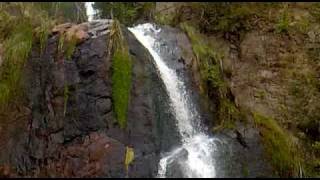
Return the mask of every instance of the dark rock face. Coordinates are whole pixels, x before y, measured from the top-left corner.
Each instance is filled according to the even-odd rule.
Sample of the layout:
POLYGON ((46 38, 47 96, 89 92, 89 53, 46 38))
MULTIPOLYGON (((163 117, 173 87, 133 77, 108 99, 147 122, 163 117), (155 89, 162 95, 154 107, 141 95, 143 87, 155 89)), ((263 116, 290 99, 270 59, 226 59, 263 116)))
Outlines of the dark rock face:
POLYGON ((157 132, 156 111, 154 103, 155 97, 153 91, 163 92, 159 86, 159 80, 149 55, 145 48, 126 30, 124 30, 133 60, 132 85, 128 116, 128 124, 125 130, 119 128, 113 116, 112 107, 113 102, 112 97, 111 67, 112 61, 107 58, 107 51, 108 34, 94 38, 90 38, 76 47, 71 60, 68 60, 57 52, 59 35, 50 36, 45 52, 40 56, 39 49, 34 49, 26 65, 26 70, 24 82, 31 112, 28 124, 24 131, 19 134, 18 140, 7 147, 12 149, 9 157, 1 157, 1 165, 6 165, 16 173, 11 173, 11 177, 126 177, 151 177, 155 175, 159 158, 159 148, 157 132), (135 159, 129 167, 128 173, 126 172, 124 163, 126 146, 134 148, 135 159))
POLYGON ((274 169, 270 165, 265 156, 259 133, 260 132, 251 125, 245 125, 241 123, 236 123, 237 129, 235 130, 225 130, 221 133, 217 133, 215 136, 221 140, 217 142, 216 161, 218 165, 216 171, 220 172, 219 177, 239 177, 241 178, 246 177, 252 178, 261 177, 276 177, 274 174, 274 169))

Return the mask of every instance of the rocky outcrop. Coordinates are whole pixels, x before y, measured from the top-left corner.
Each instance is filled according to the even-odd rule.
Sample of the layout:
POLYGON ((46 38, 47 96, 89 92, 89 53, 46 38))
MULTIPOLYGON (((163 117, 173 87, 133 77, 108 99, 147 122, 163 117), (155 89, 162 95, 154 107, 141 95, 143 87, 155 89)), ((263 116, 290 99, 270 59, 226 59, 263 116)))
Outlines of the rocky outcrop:
POLYGON ((56 28, 49 39, 44 53, 40 54, 38 48, 33 48, 25 69, 24 83, 29 104, 27 108, 31 111, 23 129, 2 149, 0 158, 2 175, 13 177, 135 177, 152 177, 156 172, 159 152, 156 123, 153 92, 159 80, 149 55, 145 49, 128 31, 124 29, 133 61, 132 84, 127 129, 120 129, 113 114, 112 84, 111 80, 112 70, 112 61, 107 54, 108 31, 105 22, 93 22, 86 28, 79 28, 86 25, 84 24, 79 26, 65 25, 56 28), (80 38, 70 60, 66 59, 64 55, 58 52, 59 32, 70 33, 80 38), (127 173, 124 164, 126 146, 133 147, 135 158, 130 165, 127 173))

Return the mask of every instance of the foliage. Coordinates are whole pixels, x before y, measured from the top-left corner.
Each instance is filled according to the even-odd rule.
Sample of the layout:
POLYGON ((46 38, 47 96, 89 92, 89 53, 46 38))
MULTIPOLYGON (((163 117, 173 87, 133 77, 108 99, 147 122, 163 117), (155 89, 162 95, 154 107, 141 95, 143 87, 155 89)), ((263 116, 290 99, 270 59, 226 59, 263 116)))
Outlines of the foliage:
POLYGON ((132 64, 128 49, 125 43, 121 32, 121 28, 119 22, 115 21, 111 31, 110 39, 113 40, 108 44, 111 44, 114 52, 113 56, 112 67, 112 96, 114 104, 114 109, 116 117, 121 128, 126 128, 127 113, 130 93, 131 87, 131 78, 132 64))
POLYGON ((205 41, 203 36, 198 32, 197 32, 195 28, 185 22, 179 25, 187 34, 191 41, 193 50, 199 65, 200 75, 204 85, 205 85, 207 90, 207 94, 215 92, 217 97, 218 102, 214 102, 217 104, 217 116, 220 123, 220 127, 225 128, 233 128, 236 120, 242 119, 243 114, 241 114, 229 97, 230 92, 229 91, 227 85, 224 80, 223 73, 220 66, 221 61, 223 57, 221 53, 217 51, 215 47, 205 41))
POLYGON ((281 13, 277 23, 276 26, 276 32, 280 33, 284 32, 288 32, 290 22, 288 10, 288 6, 286 5, 285 5, 281 13))
POLYGON ((66 58, 69 60, 71 60, 71 58, 73 54, 76 47, 76 38, 72 37, 70 40, 65 43, 66 45, 66 52, 65 50, 66 58))
POLYGON ((59 21, 59 23, 68 22, 74 22, 79 23, 87 21, 87 19, 86 10, 84 2, 41 2, 37 4, 41 9, 47 12, 49 16, 59 21))
POLYGON ((24 63, 27 58, 32 46, 32 27, 24 22, 22 22, 16 26, 11 33, 9 38, 4 41, 4 61, 1 67, 0 72, 0 79, 1 89, 0 104, 6 104, 14 97, 18 97, 21 92, 20 81, 22 70, 24 63))
POLYGON ((262 138, 263 144, 265 147, 266 152, 270 158, 272 163, 277 170, 279 175, 282 177, 294 177, 298 176, 298 173, 302 163, 301 158, 301 154, 298 150, 297 144, 293 140, 293 136, 286 131, 280 127, 274 119, 263 116, 258 113, 253 113, 255 122, 259 127, 262 138))
POLYGON ((98 16, 101 18, 114 18, 118 20, 123 24, 128 26, 131 25, 138 20, 138 19, 143 18, 151 19, 153 15, 153 10, 155 7, 155 3, 153 2, 96 2, 93 4, 93 8, 96 9, 99 14, 98 16))
POLYGON ((189 20, 193 22, 195 27, 199 27, 200 32, 204 33, 227 32, 235 32, 250 29, 250 17, 257 12, 256 8, 252 7, 257 7, 250 4, 244 3, 236 3, 224 2, 220 3, 202 2, 193 2, 180 7, 177 9, 172 22, 171 23, 175 24, 189 20))
POLYGON ((77 43, 77 39, 73 36, 69 39, 67 39, 66 34, 60 34, 58 44, 58 54, 61 55, 65 55, 67 60, 71 60, 72 58, 72 56, 76 48, 77 43))
POLYGON ((8 103, 12 102, 21 97, 23 91, 20 83, 24 64, 28 56, 33 44, 40 43, 40 49, 43 50, 48 34, 49 29, 52 24, 46 13, 38 9, 36 5, 32 3, 7 3, 5 4, 1 4, 0 17, 0 38, 4 46, 4 61, 0 69, 0 86, 1 90, 0 101, 1 106, 8 106, 8 103))

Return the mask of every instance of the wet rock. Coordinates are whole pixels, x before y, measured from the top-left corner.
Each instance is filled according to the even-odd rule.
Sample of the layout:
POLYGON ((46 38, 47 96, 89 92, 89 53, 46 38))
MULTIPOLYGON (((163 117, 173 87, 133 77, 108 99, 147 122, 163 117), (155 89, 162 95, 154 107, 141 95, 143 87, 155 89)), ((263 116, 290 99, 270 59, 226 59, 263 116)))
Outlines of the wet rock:
POLYGON ((263 146, 260 138, 259 131, 250 125, 245 125, 241 123, 236 123, 237 130, 233 131, 229 130, 224 130, 223 132, 216 134, 216 138, 217 137, 223 140, 219 143, 217 143, 216 158, 216 164, 220 164, 216 167, 216 172, 219 172, 219 177, 276 177, 274 170, 269 163, 265 157, 263 146), (247 169, 249 171, 244 173, 243 169, 247 169))
POLYGON ((19 173, 12 176, 21 177, 125 177, 127 173, 124 168, 125 146, 133 147, 136 157, 129 169, 129 177, 151 177, 156 174, 159 157, 159 151, 155 106, 153 99, 158 96, 153 93, 158 88, 159 81, 156 70, 152 64, 151 57, 144 47, 136 41, 132 33, 128 39, 130 50, 136 54, 133 58, 133 68, 132 87, 128 113, 128 125, 126 129, 120 129, 112 112, 113 102, 112 103, 111 60, 107 55, 106 49, 109 36, 105 34, 112 22, 109 21, 84 23, 80 25, 65 24, 54 28, 54 32, 67 33, 79 35, 78 39, 83 42, 78 44, 70 60, 66 60, 65 57, 57 57, 58 36, 54 35, 49 38, 46 50, 41 57, 36 47, 32 50, 31 55, 26 63, 25 75, 23 80, 27 90, 26 95, 29 101, 28 112, 28 124, 19 136, 19 140, 10 141, 10 144, 0 151, 0 165, 6 164, 10 165, 19 173), (83 36, 82 31, 91 31, 96 36, 83 36), (5 155, 10 150, 10 156, 5 155))

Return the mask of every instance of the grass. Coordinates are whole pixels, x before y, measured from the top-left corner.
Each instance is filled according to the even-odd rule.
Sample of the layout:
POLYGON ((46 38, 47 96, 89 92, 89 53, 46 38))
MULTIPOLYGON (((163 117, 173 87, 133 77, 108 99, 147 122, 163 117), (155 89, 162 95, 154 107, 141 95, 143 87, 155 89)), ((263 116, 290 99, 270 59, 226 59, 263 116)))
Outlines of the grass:
MULTIPOLYGON (((193 51, 195 55, 199 65, 200 75, 202 80, 205 82, 211 83, 214 87, 218 87, 223 86, 223 81, 220 67, 220 63, 222 56, 211 47, 204 41, 204 37, 198 32, 197 32, 195 28, 187 23, 180 23, 180 28, 186 32, 191 41, 193 51)), ((201 84, 204 85, 204 83, 201 84)))
POLYGON ((77 44, 76 38, 72 37, 69 42, 68 40, 66 43, 66 49, 65 53, 67 60, 71 60, 72 58, 72 56, 76 47, 76 42, 77 44))
POLYGON ((127 113, 131 87, 131 80, 132 64, 131 60, 127 46, 124 41, 121 32, 120 24, 117 22, 115 22, 114 26, 111 32, 112 32, 111 36, 114 53, 112 59, 112 99, 113 97, 115 115, 119 125, 122 128, 126 128, 127 120, 127 113))
POLYGON ((265 148, 267 154, 271 161, 271 162, 276 169, 278 174, 282 177, 298 177, 299 166, 302 162, 300 153, 297 144, 293 141, 293 136, 279 126, 277 122, 274 119, 263 116, 258 113, 253 113, 255 122, 260 130, 261 135, 263 144, 265 148))
POLYGON ((7 104, 12 98, 17 97, 21 95, 21 91, 20 82, 22 70, 26 59, 27 59, 32 46, 33 36, 32 31, 32 27, 27 23, 22 21, 13 29, 10 35, 4 42, 4 61, 2 66, 0 70, 0 85, 1 83, 0 90, 1 93, 0 98, 0 104, 7 104))
POLYGON ((195 28, 190 25, 186 23, 182 23, 180 26, 187 34, 191 41, 193 51, 198 61, 200 74, 202 80, 201 84, 205 86, 204 88, 207 94, 215 91, 215 96, 219 97, 218 98, 217 106, 217 114, 219 122, 219 126, 214 128, 214 130, 217 130, 226 128, 231 129, 235 128, 235 123, 237 120, 241 120, 243 115, 238 109, 232 101, 227 97, 228 91, 228 87, 224 79, 220 64, 223 58, 223 54, 216 50, 217 49, 203 39, 206 38, 200 34, 195 28))
POLYGON ((71 60, 77 44, 77 41, 75 37, 73 35, 72 37, 69 41, 68 39, 67 41, 66 34, 60 34, 58 45, 58 54, 63 55, 61 54, 65 55, 65 56, 67 60, 71 60))
POLYGON ((2 5, 0 11, 0 38, 4 46, 4 62, 0 69, 0 106, 5 107, 9 105, 7 104, 14 101, 22 97, 23 89, 20 82, 24 65, 28 57, 32 47, 36 42, 40 42, 40 49, 43 50, 45 45, 51 24, 51 20, 41 11, 39 11, 33 3, 11 3, 2 5), (14 16, 10 15, 10 9, 16 9, 20 13, 14 16))
POLYGON ((276 24, 276 32, 279 33, 283 33, 288 32, 290 23, 290 19, 288 9, 287 3, 282 10, 282 13, 281 11, 280 16, 277 23, 276 24))

